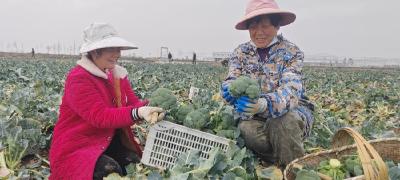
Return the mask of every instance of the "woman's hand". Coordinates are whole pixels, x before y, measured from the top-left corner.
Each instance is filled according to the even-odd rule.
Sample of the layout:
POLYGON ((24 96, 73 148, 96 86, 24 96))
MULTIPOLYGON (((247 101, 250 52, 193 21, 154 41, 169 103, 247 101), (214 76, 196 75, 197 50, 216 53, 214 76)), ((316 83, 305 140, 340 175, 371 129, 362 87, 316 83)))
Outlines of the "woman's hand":
POLYGON ((143 119, 151 124, 153 124, 163 119, 165 115, 165 111, 161 108, 158 107, 144 106, 137 109, 137 113, 139 117, 139 118, 143 119))

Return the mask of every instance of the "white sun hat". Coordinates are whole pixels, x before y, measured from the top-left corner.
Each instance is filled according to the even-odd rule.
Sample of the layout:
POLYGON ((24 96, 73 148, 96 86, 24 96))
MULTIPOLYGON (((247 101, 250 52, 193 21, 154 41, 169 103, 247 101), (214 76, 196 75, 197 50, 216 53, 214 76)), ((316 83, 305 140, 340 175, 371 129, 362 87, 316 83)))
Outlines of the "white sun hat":
POLYGON ((85 28, 83 32, 83 41, 84 41, 80 49, 80 53, 86 53, 93 50, 102 48, 111 47, 121 47, 122 50, 133 49, 137 49, 138 47, 134 44, 120 37, 115 29, 110 25, 106 23, 92 23, 92 24, 85 28))

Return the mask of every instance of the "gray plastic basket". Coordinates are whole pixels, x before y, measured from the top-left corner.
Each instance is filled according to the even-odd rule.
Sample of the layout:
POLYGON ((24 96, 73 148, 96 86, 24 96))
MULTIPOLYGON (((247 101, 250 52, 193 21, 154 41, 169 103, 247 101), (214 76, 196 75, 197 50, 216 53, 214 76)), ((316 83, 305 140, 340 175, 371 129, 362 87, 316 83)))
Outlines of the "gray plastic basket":
POLYGON ((219 148, 224 151, 227 151, 229 144, 232 140, 221 137, 208 133, 193 129, 170 122, 166 121, 161 121, 150 128, 141 162, 146 165, 150 166, 164 169, 173 167, 176 160, 179 155, 192 149, 196 149, 201 151, 200 156, 203 158, 208 158, 208 153, 214 148, 219 148))

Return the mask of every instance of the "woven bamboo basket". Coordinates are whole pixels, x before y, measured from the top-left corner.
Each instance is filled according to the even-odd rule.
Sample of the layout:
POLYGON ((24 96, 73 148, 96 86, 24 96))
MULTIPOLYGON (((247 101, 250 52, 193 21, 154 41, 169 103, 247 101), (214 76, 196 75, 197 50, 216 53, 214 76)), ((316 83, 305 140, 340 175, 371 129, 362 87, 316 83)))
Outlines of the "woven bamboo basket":
POLYGON ((307 155, 294 160, 288 165, 284 171, 284 178, 287 180, 294 180, 296 176, 294 172, 294 168, 305 166, 316 167, 319 165, 320 161, 333 158, 337 159, 341 159, 341 157, 348 155, 357 154, 360 158, 364 173, 364 175, 356 178, 351 178, 349 179, 382 180, 388 180, 388 170, 383 160, 392 160, 395 162, 400 162, 400 138, 387 138, 369 141, 367 141, 357 132, 350 128, 342 128, 335 134, 332 140, 332 145, 333 149, 307 155), (353 141, 355 144, 349 146, 353 141), (372 161, 376 162, 374 167, 372 161))

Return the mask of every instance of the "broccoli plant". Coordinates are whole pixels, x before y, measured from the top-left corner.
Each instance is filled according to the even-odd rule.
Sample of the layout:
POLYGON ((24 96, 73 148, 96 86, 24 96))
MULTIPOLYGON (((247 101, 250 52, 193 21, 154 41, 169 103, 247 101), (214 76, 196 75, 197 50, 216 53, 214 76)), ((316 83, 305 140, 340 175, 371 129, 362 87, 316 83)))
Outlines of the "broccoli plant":
POLYGON ((157 90, 153 92, 150 98, 150 104, 151 106, 155 106, 163 108, 165 110, 169 110, 177 106, 177 99, 171 90, 164 88, 158 88, 157 90))
POLYGON ((333 180, 339 180, 344 179, 345 175, 344 168, 340 161, 336 159, 331 159, 328 161, 326 160, 322 161, 319 163, 318 172, 322 173, 322 174, 330 176, 333 180))
POLYGON ((205 127, 209 121, 210 115, 209 117, 209 113, 207 109, 201 108, 202 109, 198 109, 187 114, 186 117, 183 122, 183 125, 190 128, 199 129, 199 130, 205 127))
POLYGON ((241 76, 235 80, 231 83, 229 87, 229 91, 234 97, 247 96, 253 99, 257 98, 260 95, 261 91, 260 87, 256 80, 250 78, 246 76, 241 76))
POLYGON ((359 158, 357 155, 353 155, 346 159, 345 158, 344 165, 346 172, 347 173, 348 173, 350 177, 359 176, 363 174, 363 171, 360 159, 359 158))
POLYGON ((182 124, 185 119, 187 115, 188 114, 193 111, 194 111, 194 109, 192 105, 189 105, 183 104, 179 106, 177 112, 176 111, 175 116, 176 122, 177 122, 181 124, 182 124))
POLYGON ((169 174, 164 176, 164 178, 173 179, 257 179, 254 169, 255 164, 258 163, 255 159, 253 154, 245 148, 240 148, 233 143, 235 142, 231 142, 228 149, 225 152, 218 148, 215 148, 208 152, 208 158, 201 158, 202 152, 198 150, 194 149, 188 151, 179 155, 177 159, 173 168, 171 169, 169 174))
POLYGON ((398 163, 397 167, 396 165, 391 167, 389 167, 389 175, 390 179, 394 180, 395 179, 400 179, 400 163, 398 163))
POLYGON ((224 106, 222 110, 221 110, 219 114, 221 119, 221 121, 218 127, 216 128, 221 129, 229 129, 233 127, 236 127, 236 121, 234 119, 233 112, 233 108, 230 106, 224 106))

